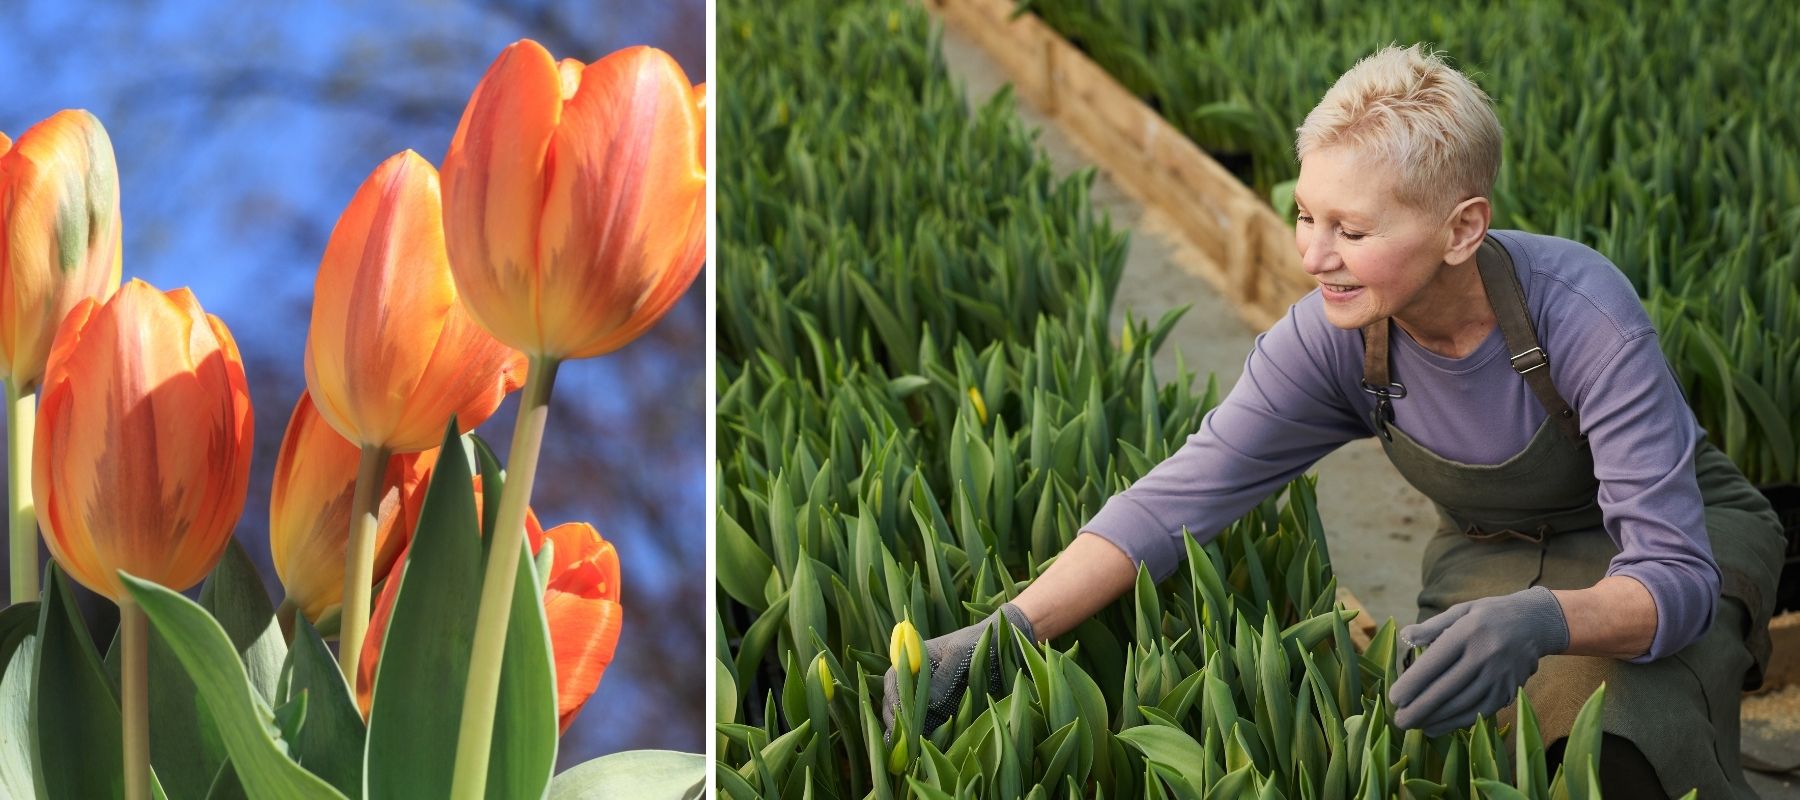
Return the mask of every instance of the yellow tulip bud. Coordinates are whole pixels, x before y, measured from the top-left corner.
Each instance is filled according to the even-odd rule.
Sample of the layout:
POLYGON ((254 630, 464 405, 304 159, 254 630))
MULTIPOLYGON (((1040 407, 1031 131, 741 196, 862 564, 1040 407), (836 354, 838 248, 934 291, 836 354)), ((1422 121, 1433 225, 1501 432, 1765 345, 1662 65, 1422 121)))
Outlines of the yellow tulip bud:
POLYGON ((974 387, 970 387, 968 391, 968 396, 976 411, 980 421, 984 426, 988 421, 988 412, 984 400, 978 388, 974 387))
POLYGON ((833 678, 824 655, 820 654, 815 660, 814 667, 822 693, 827 703, 832 702, 835 696, 835 687, 833 678))
POLYGON ((923 642, 915 626, 908 620, 903 620, 896 624, 891 635, 890 648, 890 660, 897 670, 904 663, 912 674, 917 674, 921 669, 924 650, 923 642))

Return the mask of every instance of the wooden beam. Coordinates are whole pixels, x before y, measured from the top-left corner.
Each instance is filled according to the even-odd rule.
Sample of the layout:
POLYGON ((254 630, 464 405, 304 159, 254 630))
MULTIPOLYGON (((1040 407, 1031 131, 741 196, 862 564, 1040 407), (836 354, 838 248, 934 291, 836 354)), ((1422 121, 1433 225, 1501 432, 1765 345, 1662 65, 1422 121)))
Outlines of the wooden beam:
POLYGON ((926 5, 950 26, 968 36, 994 59, 1015 86, 1015 93, 1040 110, 1069 135, 1138 202, 1161 211, 1209 263, 1198 265, 1199 274, 1231 301, 1242 319, 1255 330, 1264 330, 1285 314, 1288 306, 1313 288, 1314 283, 1301 269, 1291 229, 1264 200, 1037 16, 1029 13, 1014 16, 1012 0, 926 0, 926 5))

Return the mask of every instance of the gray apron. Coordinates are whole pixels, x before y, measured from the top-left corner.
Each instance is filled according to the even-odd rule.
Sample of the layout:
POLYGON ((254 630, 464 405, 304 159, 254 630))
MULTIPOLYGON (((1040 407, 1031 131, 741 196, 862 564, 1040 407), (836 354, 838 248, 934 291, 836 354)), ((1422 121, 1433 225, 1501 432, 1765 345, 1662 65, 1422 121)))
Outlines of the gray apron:
MULTIPOLYGON (((1602 579, 1618 549, 1604 530, 1591 453, 1574 412, 1550 383, 1547 354, 1539 346, 1509 254, 1490 236, 1477 251, 1477 266, 1515 367, 1549 413, 1523 451, 1498 465, 1469 465, 1445 459, 1422 447, 1395 424, 1391 400, 1405 396, 1404 387, 1388 378, 1388 319, 1365 327, 1365 390, 1379 397, 1373 420, 1386 453, 1403 477, 1437 506, 1441 527, 1424 549, 1418 619, 1423 621, 1458 603, 1543 586, 1554 589, 1586 589, 1602 579)), ((1758 686, 1771 652, 1767 629, 1785 541, 1772 507, 1720 450, 1703 439, 1694 462, 1712 551, 1723 577, 1714 623, 1700 639, 1669 657, 1641 665, 1597 656, 1548 656, 1525 685, 1547 744, 1567 735, 1582 704, 1602 681, 1607 685, 1602 728, 1634 743, 1657 768, 1659 781, 1672 798, 1698 786, 1700 798, 1753 797, 1739 766, 1740 691, 1758 686)), ((1500 713, 1501 723, 1511 722, 1511 706, 1500 713)))

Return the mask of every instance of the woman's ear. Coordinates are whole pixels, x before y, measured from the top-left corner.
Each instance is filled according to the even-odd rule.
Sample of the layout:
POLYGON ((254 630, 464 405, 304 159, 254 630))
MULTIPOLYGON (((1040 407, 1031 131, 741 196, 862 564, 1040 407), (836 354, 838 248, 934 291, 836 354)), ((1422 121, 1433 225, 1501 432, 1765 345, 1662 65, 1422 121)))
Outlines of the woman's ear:
POLYGON ((1492 210, 1489 198, 1477 196, 1463 201, 1454 208, 1447 220, 1450 234, 1444 259, 1445 264, 1462 264, 1473 258, 1489 228, 1492 210))

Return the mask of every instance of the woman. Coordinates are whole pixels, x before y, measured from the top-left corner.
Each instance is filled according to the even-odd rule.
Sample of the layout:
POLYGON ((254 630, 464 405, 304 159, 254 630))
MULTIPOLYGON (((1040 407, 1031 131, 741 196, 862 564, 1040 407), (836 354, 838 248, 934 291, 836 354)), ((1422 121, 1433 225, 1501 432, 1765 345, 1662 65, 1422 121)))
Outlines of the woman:
MULTIPOLYGON (((1106 504, 1048 570, 999 612, 1038 641, 1060 636, 1129 588, 1141 563, 1160 581, 1184 555, 1182 535, 1209 538, 1339 445, 1376 435, 1400 473, 1438 506, 1442 525, 1424 551, 1419 622, 1400 631, 1404 643, 1429 646, 1390 689, 1397 724, 1439 735, 1506 707, 1523 684, 1556 759, 1579 706, 1602 680, 1607 684, 1600 779, 1614 796, 1752 796, 1737 765, 1739 691, 1760 681, 1783 541, 1771 506, 1703 435, 1660 351, 1655 331, 1627 279, 1599 253, 1569 240, 1489 228, 1502 134, 1487 95, 1438 56, 1416 47, 1382 49, 1345 73, 1298 129, 1297 244, 1305 270, 1321 284, 1257 341, 1238 384, 1182 449, 1106 504)), ((990 619, 926 643, 935 662, 952 667, 934 672, 929 727, 952 715, 967 683, 966 659, 990 619)))

